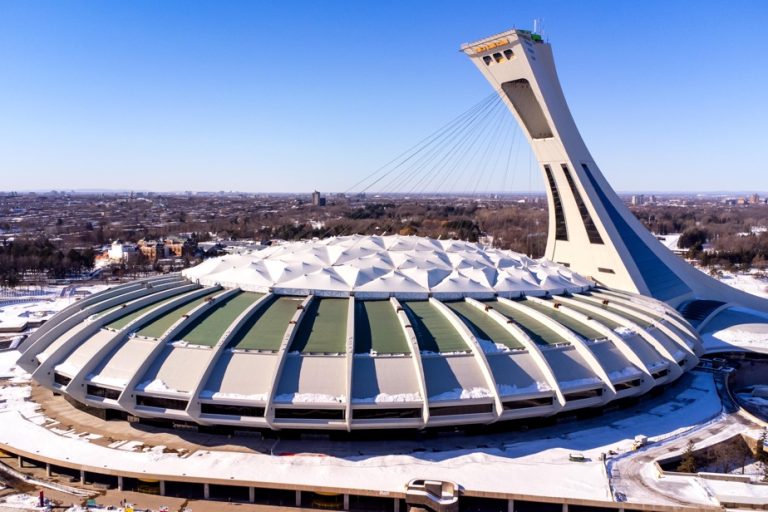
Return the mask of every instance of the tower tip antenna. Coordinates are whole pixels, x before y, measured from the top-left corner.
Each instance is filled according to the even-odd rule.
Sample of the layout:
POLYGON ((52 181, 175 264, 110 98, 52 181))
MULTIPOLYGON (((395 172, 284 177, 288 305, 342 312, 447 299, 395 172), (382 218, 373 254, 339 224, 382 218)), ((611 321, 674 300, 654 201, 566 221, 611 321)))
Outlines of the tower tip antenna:
POLYGON ((535 18, 533 21, 533 33, 534 33, 538 34, 540 30, 540 20, 539 18, 535 18))

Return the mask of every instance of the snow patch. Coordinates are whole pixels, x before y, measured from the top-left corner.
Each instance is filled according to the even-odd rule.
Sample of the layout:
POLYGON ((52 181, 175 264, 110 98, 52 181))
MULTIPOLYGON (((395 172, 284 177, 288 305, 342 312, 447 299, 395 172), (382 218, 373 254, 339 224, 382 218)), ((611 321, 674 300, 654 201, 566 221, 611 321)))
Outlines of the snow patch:
POLYGON ((505 353, 510 351, 509 347, 503 344, 494 342, 491 340, 480 338, 476 338, 484 353, 487 354, 505 353))
POLYGON ((128 380, 124 378, 114 377, 98 374, 100 375, 90 374, 86 377, 86 380, 92 383, 97 384, 119 388, 125 388, 128 384, 128 380))
POLYGON ((137 386, 137 390, 150 392, 159 392, 178 393, 178 390, 172 388, 167 385, 162 379, 156 379, 151 381, 146 381, 142 383, 137 386))
POLYGON ((76 366, 69 362, 65 361, 65 362, 59 364, 54 367, 55 371, 61 373, 70 377, 74 377, 79 372, 80 368, 76 367, 76 366))
POLYGON ((579 387, 585 387, 589 385, 602 384, 602 380, 597 377, 586 377, 588 378, 576 379, 568 381, 564 381, 559 383, 559 387, 562 389, 567 389, 579 387))
POLYGON ((327 394, 317 393, 289 393, 285 394, 277 395, 274 400, 275 402, 286 403, 342 403, 340 404, 346 403, 346 396, 335 396, 327 394))
POLYGON ((711 333, 713 334, 711 335, 725 342, 737 345, 742 344, 768 344, 768 330, 762 330, 758 331, 749 329, 740 328, 736 326, 711 333))
POLYGON ((608 376, 611 381, 639 376, 642 372, 634 366, 630 366, 625 368, 621 370, 609 372, 608 376))
POLYGON ((416 402, 421 402, 422 398, 420 393, 416 392, 417 393, 407 393, 393 394, 381 393, 373 397, 361 398, 356 398, 352 400, 352 402, 361 404, 366 403, 393 403, 416 402))
POLYGON ((530 386, 520 387, 514 385, 502 384, 497 385, 500 396, 506 396, 518 394, 526 394, 551 391, 552 389, 546 382, 533 382, 530 386))
POLYGON ((6 351, 0 352, 0 380, 9 379, 11 383, 21 383, 28 382, 32 376, 16 364, 21 355, 18 350, 8 350, 6 351))
POLYGON ((627 327, 621 326, 614 328, 614 332, 620 336, 622 338, 629 338, 635 335, 637 333, 632 329, 627 327))
POLYGON ((211 399, 220 399, 224 400, 226 399, 239 400, 256 401, 263 402, 268 400, 268 394, 264 393, 256 394, 244 394, 232 393, 218 392, 211 390, 203 390, 200 394, 200 398, 211 399))
POLYGON ((492 392, 486 388, 480 387, 475 387, 468 389, 456 388, 452 390, 435 395, 429 397, 429 400, 440 401, 454 400, 475 399, 491 397, 493 396, 492 392))

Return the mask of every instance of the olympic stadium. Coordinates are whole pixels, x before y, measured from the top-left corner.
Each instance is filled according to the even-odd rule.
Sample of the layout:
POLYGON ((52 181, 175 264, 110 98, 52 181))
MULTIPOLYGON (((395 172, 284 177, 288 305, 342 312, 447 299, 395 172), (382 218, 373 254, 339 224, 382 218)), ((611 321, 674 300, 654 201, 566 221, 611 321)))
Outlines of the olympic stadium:
MULTIPOLYGON (((277 244, 261 250, 213 258, 180 273, 125 283, 76 302, 43 324, 19 345, 18 367, 31 374, 33 404, 19 401, 17 410, 0 411, 0 453, 52 472, 126 489, 150 486, 153 493, 258 503, 346 510, 467 510, 721 510, 723 506, 763 506, 768 497, 763 486, 736 475, 710 477, 667 472, 656 462, 681 456, 688 441, 715 445, 730 436, 754 435, 761 421, 737 407, 728 392, 728 369, 698 364, 715 352, 768 353, 766 301, 718 282, 669 251, 636 219, 603 176, 580 135, 560 87, 550 44, 535 33, 513 29, 461 47, 514 117, 530 145, 544 179, 549 218, 547 245, 542 259, 464 241, 395 235, 338 237, 277 244), (478 425, 501 425, 492 435, 451 437, 478 425), (244 433, 234 442, 210 432, 244 433), (558 422, 578 417, 566 427, 558 422)), ((482 103, 466 120, 485 109, 482 103)))
POLYGON ((638 395, 675 379, 696 364, 702 351, 696 331, 673 309, 659 301, 602 287, 558 264, 464 242, 400 236, 353 236, 284 244, 247 254, 214 258, 175 277, 138 282, 118 287, 75 305, 49 322, 26 352, 22 363, 39 383, 90 408, 143 418, 164 418, 206 425, 232 425, 279 429, 327 429, 414 428, 496 422, 602 405, 617 399, 638 395))

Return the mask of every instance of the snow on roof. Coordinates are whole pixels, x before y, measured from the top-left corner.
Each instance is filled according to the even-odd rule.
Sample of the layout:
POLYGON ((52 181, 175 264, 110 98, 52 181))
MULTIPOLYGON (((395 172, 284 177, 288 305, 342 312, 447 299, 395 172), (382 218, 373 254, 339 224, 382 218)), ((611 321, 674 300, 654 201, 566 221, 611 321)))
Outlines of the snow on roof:
POLYGON ((481 297, 495 294, 526 293, 538 295, 545 291, 561 293, 565 291, 578 292, 591 286, 590 281, 560 265, 544 259, 534 260, 515 252, 489 248, 469 242, 397 235, 381 236, 365 236, 355 235, 302 242, 291 242, 258 251, 215 258, 183 272, 185 276, 206 285, 224 284, 248 290, 266 292, 272 289, 287 294, 313 293, 320 296, 372 292, 398 296, 412 296, 415 292, 441 298, 458 296, 481 297))

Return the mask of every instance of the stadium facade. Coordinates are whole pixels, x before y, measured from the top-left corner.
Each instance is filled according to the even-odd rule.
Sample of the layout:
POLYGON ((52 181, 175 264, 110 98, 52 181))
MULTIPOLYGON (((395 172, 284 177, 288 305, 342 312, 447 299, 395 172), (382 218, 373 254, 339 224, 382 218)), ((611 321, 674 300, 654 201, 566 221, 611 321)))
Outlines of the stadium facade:
POLYGON ((672 308, 654 299, 603 288, 558 264, 470 243, 393 235, 344 237, 279 245, 252 253, 214 258, 177 276, 134 282, 77 303, 41 327, 27 347, 20 364, 31 372, 37 382, 86 407, 111 411, 108 415, 211 425, 280 429, 378 429, 456 426, 543 416, 590 407, 641 394, 673 380, 698 363, 701 347, 696 331, 672 308))
POLYGON ((759 302, 710 279, 668 251, 632 216, 598 170, 573 122, 557 78, 550 45, 531 32, 512 30, 462 47, 503 98, 525 132, 541 165, 549 201, 549 235, 545 259, 537 260, 464 242, 397 236, 355 236, 286 244, 255 252, 212 259, 179 275, 129 283, 76 303, 47 323, 25 342, 19 364, 32 373, 36 381, 88 409, 128 418, 274 429, 379 429, 457 426, 553 415, 566 411, 601 406, 622 398, 638 396, 672 381, 697 364, 702 348, 698 334, 682 313, 708 314, 733 302, 751 306, 759 302))

